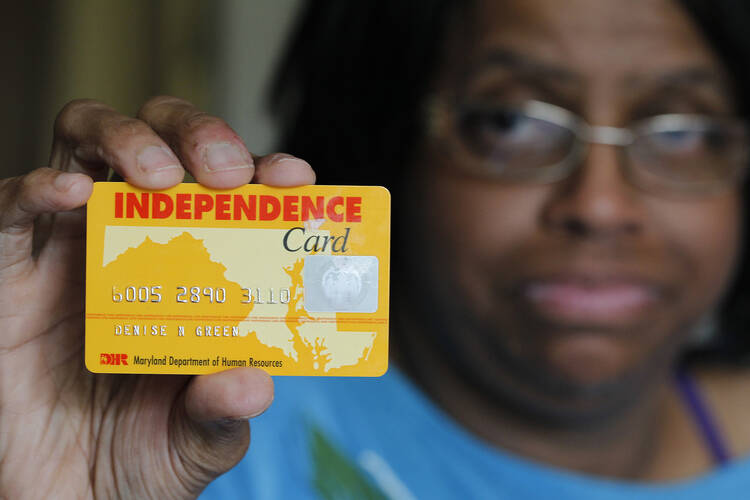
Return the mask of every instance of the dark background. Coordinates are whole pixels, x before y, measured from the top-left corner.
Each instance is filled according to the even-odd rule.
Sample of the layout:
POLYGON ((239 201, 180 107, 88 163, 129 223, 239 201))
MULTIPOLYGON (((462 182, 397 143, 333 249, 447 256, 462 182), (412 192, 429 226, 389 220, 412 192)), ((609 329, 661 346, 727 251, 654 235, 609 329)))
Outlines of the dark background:
POLYGON ((133 115, 148 97, 159 94, 172 94, 189 100, 202 109, 223 117, 236 128, 254 152, 265 153, 274 140, 273 126, 264 111, 266 85, 299 0, 48 0, 28 0, 24 2, 4 2, 0 25, 0 58, 4 63, 0 88, 2 123, 0 127, 0 145, 4 160, 0 166, 0 178, 19 174, 47 164, 55 115, 63 105, 71 99, 84 97, 102 100, 125 114, 133 115))

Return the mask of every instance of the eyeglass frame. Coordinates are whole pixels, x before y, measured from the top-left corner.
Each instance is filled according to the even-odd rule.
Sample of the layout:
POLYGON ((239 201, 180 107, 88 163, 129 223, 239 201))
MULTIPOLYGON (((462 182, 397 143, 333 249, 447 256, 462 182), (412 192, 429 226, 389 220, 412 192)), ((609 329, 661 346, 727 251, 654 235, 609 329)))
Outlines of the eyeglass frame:
MULTIPOLYGON (((521 178, 507 177, 503 180, 540 184, 553 183, 568 177, 576 170, 575 165, 581 161, 592 144, 605 145, 623 148, 633 145, 637 138, 651 134, 679 130, 693 130, 728 119, 732 125, 740 126, 745 137, 747 150, 744 164, 733 169, 733 176, 708 184, 702 184, 705 188, 698 192, 690 192, 683 190, 681 194, 688 195, 710 196, 729 189, 743 181, 750 168, 750 128, 747 121, 735 116, 719 117, 701 114, 677 113, 655 115, 638 121, 626 127, 619 127, 589 124, 586 120, 568 109, 549 103, 536 100, 527 100, 515 109, 530 118, 550 123, 570 131, 575 139, 570 151, 565 158, 556 163, 544 166, 544 171, 533 177, 521 178)), ((442 100, 434 99, 431 103, 430 111, 433 118, 430 129, 432 135, 437 135, 446 125, 447 111, 442 100)), ((624 161, 626 177, 632 167, 632 161, 624 161)), ((632 183, 638 187, 637 182, 632 183)))

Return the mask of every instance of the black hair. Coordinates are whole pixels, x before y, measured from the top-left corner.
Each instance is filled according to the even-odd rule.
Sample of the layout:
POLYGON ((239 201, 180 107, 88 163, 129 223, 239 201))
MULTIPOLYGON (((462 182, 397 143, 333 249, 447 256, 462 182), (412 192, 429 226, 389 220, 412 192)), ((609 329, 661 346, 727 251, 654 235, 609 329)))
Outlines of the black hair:
MULTIPOLYGON (((321 184, 385 185, 393 192, 394 210, 398 211, 401 183, 405 172, 411 164, 425 129, 423 105, 438 70, 446 37, 453 22, 468 10, 472 2, 457 0, 327 0, 323 2, 308 1, 303 8, 272 85, 271 110, 280 121, 280 149, 308 160, 316 169, 321 184)), ((744 93, 750 86, 750 4, 744 0, 679 0, 725 66, 737 89, 738 113, 750 118, 750 101, 744 93)), ((750 356, 750 336, 746 331, 750 323, 750 253, 743 243, 739 267, 719 312, 719 334, 709 343, 687 353, 687 360, 747 361, 750 356)), ((750 181, 743 188, 743 235, 750 235, 750 181)))
POLYGON ((416 142, 424 129, 420 107, 439 63, 441 43, 452 17, 459 12, 460 0, 400 0, 370 1, 328 0, 324 2, 308 2, 302 12, 273 85, 272 110, 281 122, 281 149, 306 159, 316 166, 320 183, 397 185, 399 173, 412 161, 416 142))
MULTIPOLYGON (((750 97, 747 93, 750 89, 750 68, 745 62, 750 60, 750 4, 745 0, 679 0, 703 33, 709 44, 723 63, 733 82, 738 107, 737 112, 746 119, 750 119, 750 97)), ((739 258, 739 265, 733 281, 719 310, 718 325, 719 334, 708 345, 687 354, 688 360, 718 360, 745 363, 750 361, 750 294, 750 246, 747 241, 750 236, 750 175, 742 187, 742 204, 743 208, 742 227, 743 241, 739 258)))

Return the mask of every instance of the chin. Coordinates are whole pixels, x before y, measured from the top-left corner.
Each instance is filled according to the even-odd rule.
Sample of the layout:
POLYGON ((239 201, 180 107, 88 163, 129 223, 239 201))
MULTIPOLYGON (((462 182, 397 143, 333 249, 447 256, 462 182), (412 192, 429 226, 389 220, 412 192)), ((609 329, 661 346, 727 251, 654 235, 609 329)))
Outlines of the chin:
POLYGON ((621 338, 616 338, 595 333, 577 333, 565 335, 548 342, 541 354, 543 363, 547 366, 546 372, 563 380, 569 385, 592 389, 615 382, 628 372, 633 369, 634 359, 638 354, 631 351, 621 338))
POLYGON ((471 350, 474 363, 461 363, 466 374, 470 372, 475 384, 500 407, 512 409, 524 417, 543 421, 547 424, 569 426, 592 425, 604 418, 625 410, 647 392, 657 387, 655 383, 676 357, 677 350, 672 339, 655 340, 649 328, 636 332, 611 332, 574 330, 535 332, 527 327, 521 336, 509 336, 508 324, 505 328, 468 332, 476 341, 471 350), (505 335, 497 336, 497 331, 505 331, 505 335))

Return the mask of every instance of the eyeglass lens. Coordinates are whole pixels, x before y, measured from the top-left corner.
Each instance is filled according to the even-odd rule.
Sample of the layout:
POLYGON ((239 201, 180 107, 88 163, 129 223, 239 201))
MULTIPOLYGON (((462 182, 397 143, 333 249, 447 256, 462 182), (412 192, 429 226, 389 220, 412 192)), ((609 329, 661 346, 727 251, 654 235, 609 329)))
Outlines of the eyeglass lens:
MULTIPOLYGON (((702 122, 650 131, 646 125, 636 132, 634 142, 625 149, 631 177, 652 186, 676 189, 691 190, 731 181, 747 162, 748 150, 744 128, 733 123, 706 119, 702 122)), ((476 158, 479 173, 509 179, 524 179, 545 178, 549 169, 560 168, 563 163, 575 160, 576 153, 584 149, 576 130, 541 118, 531 116, 519 109, 484 106, 467 106, 459 113, 458 130, 462 140, 476 158)))

